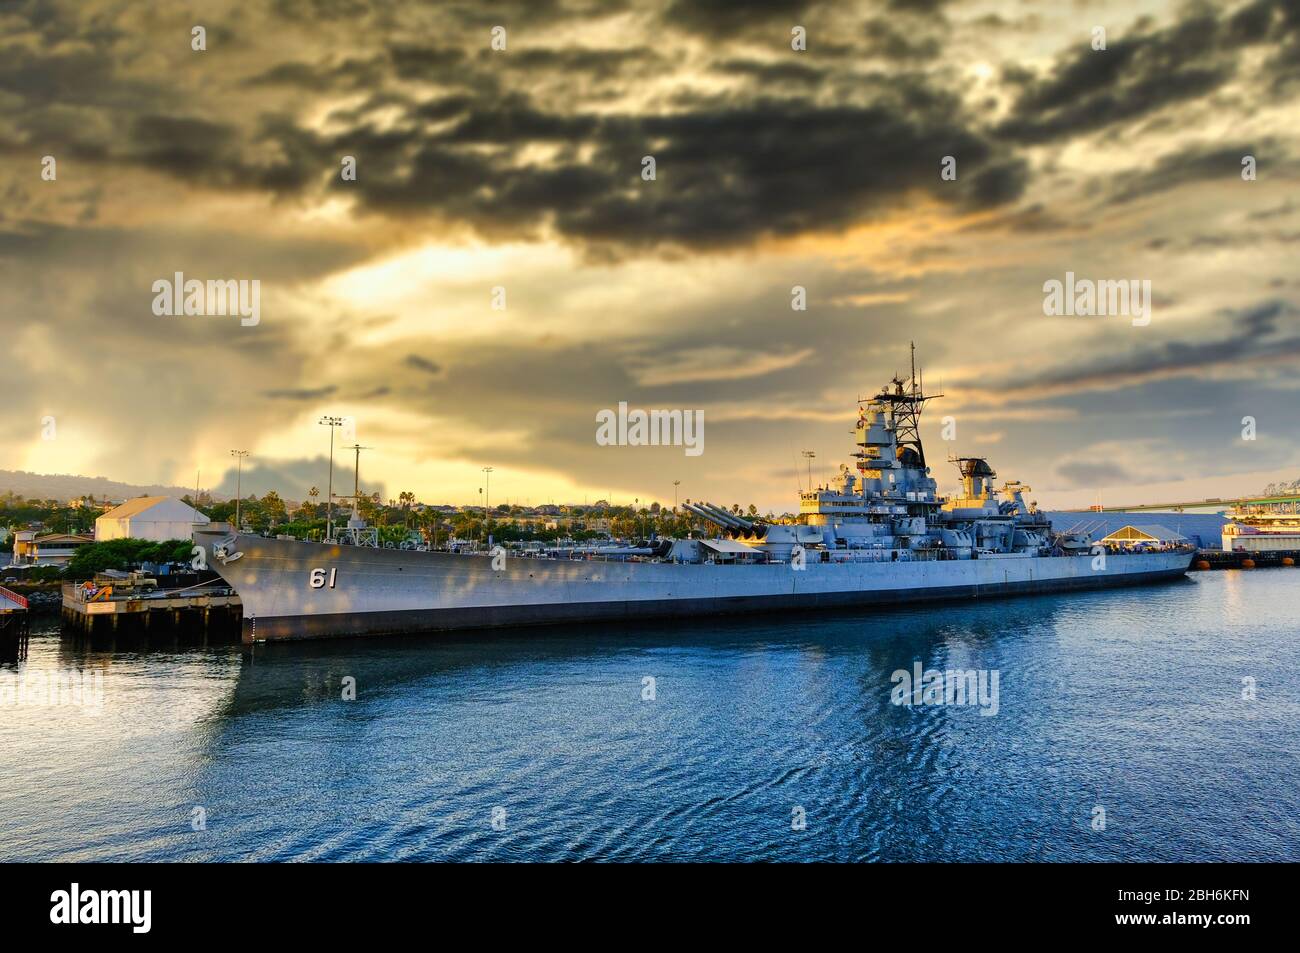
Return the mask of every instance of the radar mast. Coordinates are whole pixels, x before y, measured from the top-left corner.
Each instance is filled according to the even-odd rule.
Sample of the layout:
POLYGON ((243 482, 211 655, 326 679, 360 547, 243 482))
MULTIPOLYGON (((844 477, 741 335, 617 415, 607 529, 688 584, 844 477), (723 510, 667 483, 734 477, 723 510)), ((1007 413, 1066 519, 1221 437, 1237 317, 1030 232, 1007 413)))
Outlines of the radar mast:
POLYGON ((866 399, 859 398, 859 404, 870 402, 887 405, 894 428, 901 458, 905 449, 912 449, 921 468, 926 468, 924 451, 919 429, 920 419, 925 402, 943 396, 942 393, 924 394, 923 376, 918 376, 915 359, 915 343, 911 341, 911 371, 910 380, 905 380, 896 374, 888 385, 876 396, 866 399))

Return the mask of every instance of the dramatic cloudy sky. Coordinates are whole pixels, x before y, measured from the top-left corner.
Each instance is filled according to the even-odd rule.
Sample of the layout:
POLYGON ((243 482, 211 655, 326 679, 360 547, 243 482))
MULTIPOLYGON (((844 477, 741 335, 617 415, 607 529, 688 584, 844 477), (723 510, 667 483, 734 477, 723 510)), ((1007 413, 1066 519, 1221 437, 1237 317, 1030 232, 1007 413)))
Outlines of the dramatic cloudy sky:
POLYGON ((477 502, 481 466, 493 465, 492 500, 672 499, 675 478, 684 496, 786 509, 810 448, 829 469, 847 458, 856 399, 906 366, 909 340, 946 398, 932 406, 925 432, 941 487, 953 484, 947 453, 987 454, 1002 477, 1028 481, 1044 506, 1227 495, 1300 475, 1300 164, 1300 6, 1280 0, 1233 2, 782 2, 551 0, 496 4, 310 0, 200 4, 22 0, 0 4, 0 328, 5 346, 0 467, 187 484, 234 490, 228 449, 252 451, 245 486, 298 498, 325 479, 323 414, 355 415, 371 481, 433 501, 477 502), (706 452, 596 446, 595 413, 618 405, 704 410, 706 452), (151 284, 174 274, 262 281, 262 323, 243 328, 236 317, 155 317, 151 284), (1153 320, 1043 315, 1043 282, 1063 275, 1152 281, 1153 320), (808 289, 807 311, 790 309, 793 285, 808 289), (807 51, 791 50, 792 26, 807 28, 807 51), (344 155, 357 157, 357 181, 340 179, 344 155), (939 439, 942 415, 956 418, 956 440, 939 439), (207 51, 191 50, 193 25, 207 29, 207 51), (1244 155, 1257 158, 1258 180, 1242 181, 1244 155), (1243 416, 1257 418, 1258 440, 1242 440, 1243 416), (657 180, 641 179, 643 155, 656 157, 657 180), (495 25, 507 28, 505 52, 490 49, 495 25), (57 159, 57 180, 41 180, 45 155, 57 159), (958 161, 955 182, 939 175, 946 155, 958 161), (492 309, 493 287, 506 288, 506 310, 492 309), (1094 27, 1106 29, 1106 50, 1093 50, 1094 27))

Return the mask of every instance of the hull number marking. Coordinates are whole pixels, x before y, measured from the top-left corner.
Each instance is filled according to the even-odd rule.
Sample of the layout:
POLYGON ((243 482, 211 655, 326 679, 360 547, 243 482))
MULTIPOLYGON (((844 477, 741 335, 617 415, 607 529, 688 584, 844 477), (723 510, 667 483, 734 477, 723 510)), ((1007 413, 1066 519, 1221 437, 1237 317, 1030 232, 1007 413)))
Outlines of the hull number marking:
POLYGON ((326 588, 335 588, 337 575, 337 568, 332 568, 327 571, 322 568, 317 568, 310 571, 309 583, 311 588, 315 589, 326 588))

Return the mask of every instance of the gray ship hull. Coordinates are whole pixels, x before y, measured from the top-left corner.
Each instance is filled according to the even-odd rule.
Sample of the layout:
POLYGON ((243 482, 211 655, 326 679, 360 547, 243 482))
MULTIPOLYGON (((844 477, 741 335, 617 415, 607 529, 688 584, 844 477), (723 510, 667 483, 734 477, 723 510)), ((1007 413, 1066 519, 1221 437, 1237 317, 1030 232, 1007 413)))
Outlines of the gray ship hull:
MULTIPOLYGON (((233 540, 237 557, 223 562, 209 554, 209 564, 239 592, 244 609, 244 642, 414 633, 570 622, 623 621, 767 611, 832 608, 1043 593, 1152 583, 1184 576, 1195 554, 1185 551, 1107 555, 1105 568, 1094 569, 1092 556, 982 558, 964 560, 809 564, 801 572, 786 564, 730 565, 549 559, 509 556, 497 570, 489 556, 359 548, 240 535, 233 540)), ((194 539, 208 551, 228 534, 196 532, 194 539)))

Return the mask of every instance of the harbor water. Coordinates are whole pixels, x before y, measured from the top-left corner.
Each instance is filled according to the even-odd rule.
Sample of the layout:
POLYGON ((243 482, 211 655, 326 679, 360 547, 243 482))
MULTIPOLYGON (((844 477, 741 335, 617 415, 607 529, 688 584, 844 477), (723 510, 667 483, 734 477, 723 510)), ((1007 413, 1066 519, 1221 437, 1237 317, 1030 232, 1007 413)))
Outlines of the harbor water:
POLYGON ((1197 573, 1175 583, 1131 589, 898 609, 776 615, 692 622, 518 630, 437 637, 240 647, 111 647, 60 636, 57 615, 34 618, 26 659, 0 665, 0 859, 82 861, 602 860, 1089 861, 1296 860, 1300 849, 1300 578, 1300 568, 1197 573), (970 695, 926 699, 901 689, 916 669, 973 673, 970 695))

